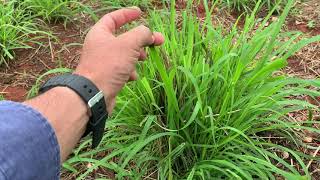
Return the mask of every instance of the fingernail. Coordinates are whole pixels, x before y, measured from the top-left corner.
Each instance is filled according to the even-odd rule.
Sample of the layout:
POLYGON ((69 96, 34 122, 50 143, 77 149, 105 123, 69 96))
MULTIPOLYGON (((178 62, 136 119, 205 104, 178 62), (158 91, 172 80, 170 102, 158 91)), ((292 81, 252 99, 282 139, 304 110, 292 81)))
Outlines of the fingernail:
POLYGON ((155 36, 154 35, 152 36, 153 44, 155 43, 155 36))

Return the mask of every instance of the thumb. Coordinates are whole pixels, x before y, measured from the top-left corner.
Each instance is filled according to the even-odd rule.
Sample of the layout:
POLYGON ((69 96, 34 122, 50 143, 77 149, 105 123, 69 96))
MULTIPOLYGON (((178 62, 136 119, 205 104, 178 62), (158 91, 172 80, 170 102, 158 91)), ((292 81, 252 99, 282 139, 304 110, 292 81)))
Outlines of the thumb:
POLYGON ((107 14, 101 18, 97 24, 99 26, 106 30, 108 31, 106 32, 112 33, 116 30, 120 28, 122 26, 139 18, 141 14, 141 10, 137 7, 132 7, 130 8, 126 8, 115 11, 108 14, 107 14))

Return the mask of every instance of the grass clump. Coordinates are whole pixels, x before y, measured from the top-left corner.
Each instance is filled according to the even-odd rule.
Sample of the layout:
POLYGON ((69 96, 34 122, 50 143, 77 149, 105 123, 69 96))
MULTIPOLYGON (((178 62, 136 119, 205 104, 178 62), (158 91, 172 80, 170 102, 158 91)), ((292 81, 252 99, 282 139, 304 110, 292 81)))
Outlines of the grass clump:
MULTIPOLYGON (((235 25, 231 31, 226 31, 223 26, 212 26, 211 15, 205 0, 206 14, 205 22, 200 22, 187 10, 182 12, 180 26, 177 27, 175 5, 172 0, 171 11, 151 12, 150 24, 154 29, 163 33, 167 41, 162 49, 150 49, 150 60, 139 68, 142 79, 124 89, 118 100, 118 105, 114 117, 107 124, 108 129, 99 148, 89 152, 83 152, 91 140, 86 140, 74 152, 74 156, 64 164, 65 168, 77 174, 77 170, 72 166, 78 163, 89 163, 93 165, 80 175, 79 179, 83 179, 96 169, 101 168, 110 169, 116 172, 118 178, 141 179, 149 177, 159 179, 275 179, 279 176, 289 179, 312 179, 304 160, 315 158, 294 149, 307 146, 300 140, 304 129, 319 134, 320 130, 310 127, 315 122, 311 119, 302 123, 296 121, 286 114, 305 109, 320 110, 309 102, 287 98, 300 95, 319 96, 320 92, 308 88, 312 86, 320 88, 320 80, 304 80, 274 74, 287 65, 286 59, 301 48, 309 43, 320 40, 319 36, 295 43, 300 34, 290 33, 279 33, 292 4, 291 0, 278 21, 266 26, 265 24, 272 14, 270 13, 257 30, 254 21, 256 8, 251 16, 247 17, 243 30, 239 31, 235 25), (283 138, 292 143, 292 147, 286 147, 263 137, 267 134, 283 138), (277 152, 287 152, 295 162, 295 167, 283 159, 277 152), (279 41, 284 37, 288 37, 287 42, 279 41), (104 153, 107 149, 111 153, 104 153)), ((191 7, 191 0, 187 6, 191 7)))
POLYGON ((80 2, 79 2, 75 0, 24 0, 24 5, 35 15, 41 17, 45 20, 49 22, 54 22, 61 21, 66 22, 71 21, 74 16, 78 13, 81 6, 80 2))
POLYGON ((1 66, 4 62, 6 65, 8 60, 12 60, 14 58, 14 54, 13 50, 23 48, 31 48, 27 43, 33 42, 33 38, 30 36, 37 33, 36 25, 29 16, 31 15, 26 13, 22 5, 16 1, 12 0, 7 2, 0 2, 0 64, 1 66))

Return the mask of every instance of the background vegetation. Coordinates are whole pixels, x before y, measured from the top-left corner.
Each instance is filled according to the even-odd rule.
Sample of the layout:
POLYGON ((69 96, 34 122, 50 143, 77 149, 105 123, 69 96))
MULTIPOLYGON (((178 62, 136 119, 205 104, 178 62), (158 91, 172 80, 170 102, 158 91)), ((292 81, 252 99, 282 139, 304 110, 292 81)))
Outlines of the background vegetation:
POLYGON ((10 1, 8 2, 4 2, 0 3, 0 65, 4 63, 7 64, 7 60, 11 60, 14 58, 14 54, 13 50, 18 49, 25 48, 29 48, 31 47, 27 44, 34 41, 31 35, 35 35, 37 32, 36 25, 28 13, 25 13, 23 6, 15 1, 10 1))
POLYGON ((24 0, 24 4, 26 9, 32 12, 35 16, 39 16, 41 17, 45 20, 49 22, 55 22, 59 20, 66 21, 71 21, 71 20, 75 15, 78 11, 79 7, 79 2, 76 0, 24 0))

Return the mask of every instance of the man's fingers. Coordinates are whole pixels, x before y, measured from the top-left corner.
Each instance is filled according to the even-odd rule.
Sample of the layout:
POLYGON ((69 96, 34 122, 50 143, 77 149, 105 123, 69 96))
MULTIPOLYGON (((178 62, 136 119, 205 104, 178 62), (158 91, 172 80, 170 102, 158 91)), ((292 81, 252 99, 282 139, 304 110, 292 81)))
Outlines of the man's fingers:
POLYGON ((153 34, 150 29, 145 26, 141 25, 117 37, 121 38, 124 42, 125 43, 129 44, 131 47, 135 47, 142 48, 148 46, 153 45, 155 40, 153 36, 153 34))
POLYGON ((130 76, 129 81, 136 81, 137 80, 139 76, 137 72, 138 71, 134 71, 130 76))
POLYGON ((131 8, 127 8, 118 10, 105 15, 98 23, 99 24, 105 28, 108 32, 112 33, 116 30, 120 28, 122 26, 139 18, 141 14, 141 10, 137 7, 133 7, 131 8))

